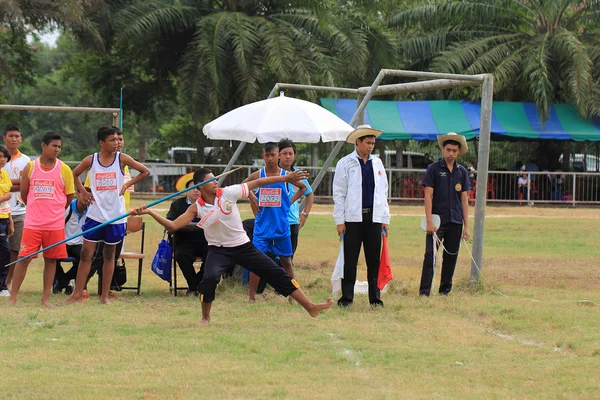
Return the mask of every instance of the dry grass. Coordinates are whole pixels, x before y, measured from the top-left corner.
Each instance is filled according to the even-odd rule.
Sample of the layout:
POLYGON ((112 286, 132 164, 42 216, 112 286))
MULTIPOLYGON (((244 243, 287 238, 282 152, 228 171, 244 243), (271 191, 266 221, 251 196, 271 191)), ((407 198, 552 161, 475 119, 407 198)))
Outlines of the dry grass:
MULTIPOLYGON (((141 298, 125 292, 113 307, 100 306, 95 299, 81 306, 64 306, 64 295, 54 296, 60 306, 50 310, 40 309, 41 270, 37 260, 31 267, 18 305, 11 309, 0 307, 2 398, 17 399, 176 398, 273 398, 329 399, 336 398, 567 398, 596 399, 600 390, 597 369, 600 358, 599 304, 600 250, 597 244, 597 212, 588 210, 520 208, 488 208, 482 289, 470 289, 467 284, 470 268, 467 251, 461 251, 452 296, 423 299, 416 297, 425 239, 418 226, 421 207, 394 207, 390 243, 394 280, 383 297, 387 307, 371 311, 361 295, 350 310, 333 309, 312 320, 298 307, 269 294, 256 304, 248 306, 244 289, 230 281, 221 285, 213 310, 212 326, 202 330, 198 325, 200 306, 195 298, 170 296, 167 285, 146 269, 141 298)), ((312 299, 324 299, 330 290, 329 277, 339 249, 333 222, 325 206, 318 206, 301 233, 297 264, 297 277, 312 299)), ((155 251, 161 230, 148 220, 148 258, 155 251)), ((365 279, 364 263, 361 259, 359 279, 365 279)), ((132 249, 136 246, 133 236, 126 244, 132 249)))

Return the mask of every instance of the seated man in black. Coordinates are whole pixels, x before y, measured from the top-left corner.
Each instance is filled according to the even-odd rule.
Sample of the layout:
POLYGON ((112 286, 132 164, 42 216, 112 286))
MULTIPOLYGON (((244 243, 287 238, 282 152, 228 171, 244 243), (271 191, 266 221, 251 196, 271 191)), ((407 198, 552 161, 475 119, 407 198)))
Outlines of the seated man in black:
MULTIPOLYGON (((204 263, 208 249, 208 245, 202 229, 190 231, 181 230, 174 233, 174 257, 175 261, 179 266, 188 284, 188 294, 193 293, 195 296, 198 292, 198 287, 203 277, 204 267, 204 263), (193 265, 197 257, 202 257, 202 266, 197 274, 193 265)), ((186 212, 189 206, 197 201, 200 195, 200 191, 196 188, 187 192, 185 197, 182 197, 172 202, 166 218, 173 221, 186 212)), ((191 178, 186 184, 187 188, 194 182, 191 178)))

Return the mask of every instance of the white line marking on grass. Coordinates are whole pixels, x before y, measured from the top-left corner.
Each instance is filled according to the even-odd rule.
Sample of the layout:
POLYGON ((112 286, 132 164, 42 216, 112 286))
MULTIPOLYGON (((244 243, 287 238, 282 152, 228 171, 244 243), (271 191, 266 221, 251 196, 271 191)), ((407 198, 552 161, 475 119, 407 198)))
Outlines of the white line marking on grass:
MULTIPOLYGON (((360 356, 355 352, 351 350, 344 348, 341 352, 342 355, 349 361, 353 363, 358 368, 362 367, 361 366, 360 361, 360 356)), ((343 341, 336 337, 333 333, 327 331, 327 335, 331 338, 333 344, 343 346, 343 341)))
MULTIPOLYGON (((500 332, 496 331, 490 331, 491 334, 505 340, 510 341, 514 341, 517 343, 536 347, 541 348, 545 347, 543 343, 532 340, 519 338, 512 335, 504 334, 500 332)), ((556 351, 561 351, 561 349, 556 347, 557 346, 553 346, 553 350, 556 351)))

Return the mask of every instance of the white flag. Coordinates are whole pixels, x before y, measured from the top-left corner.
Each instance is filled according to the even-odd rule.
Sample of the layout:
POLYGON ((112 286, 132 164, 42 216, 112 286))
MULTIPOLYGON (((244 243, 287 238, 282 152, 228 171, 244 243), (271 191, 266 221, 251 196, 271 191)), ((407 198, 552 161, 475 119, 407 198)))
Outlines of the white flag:
POLYGON ((341 289, 341 281, 344 277, 344 250, 343 239, 341 240, 339 254, 331 277, 332 289, 332 294, 333 298, 337 298, 341 289))

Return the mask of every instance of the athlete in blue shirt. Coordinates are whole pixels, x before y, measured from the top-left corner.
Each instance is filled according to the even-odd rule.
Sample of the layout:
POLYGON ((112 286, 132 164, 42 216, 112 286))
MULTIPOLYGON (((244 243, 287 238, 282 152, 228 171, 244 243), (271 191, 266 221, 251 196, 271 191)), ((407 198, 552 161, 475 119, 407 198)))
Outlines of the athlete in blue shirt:
MULTIPOLYGON (((256 216, 253 238, 254 245, 262 252, 279 258, 282 266, 293 279, 294 275, 292 260, 293 253, 290 236, 290 228, 288 220, 290 206, 306 192, 306 185, 300 181, 293 184, 299 189, 291 196, 286 183, 280 183, 264 186, 259 189, 258 196, 251 194, 250 201, 256 216)), ((261 178, 283 175, 288 173, 278 166, 279 156, 279 149, 276 143, 270 142, 265 144, 262 154, 266 167, 251 174, 244 182, 252 181, 261 178)), ((250 286, 249 301, 254 302, 259 279, 255 274, 250 274, 250 286)))

